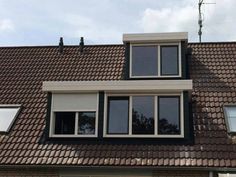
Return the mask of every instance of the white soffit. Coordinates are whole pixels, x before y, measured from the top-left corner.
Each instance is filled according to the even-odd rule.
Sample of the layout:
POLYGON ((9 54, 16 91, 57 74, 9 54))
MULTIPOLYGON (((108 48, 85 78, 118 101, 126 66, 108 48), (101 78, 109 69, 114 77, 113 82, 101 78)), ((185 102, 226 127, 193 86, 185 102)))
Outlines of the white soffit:
POLYGON ((168 92, 188 90, 192 90, 192 80, 131 80, 133 81, 128 80, 122 81, 47 81, 43 82, 43 86, 41 90, 55 93, 72 92, 90 92, 107 91, 116 92, 114 91, 121 92, 146 92, 144 91, 151 92, 149 91, 158 92, 168 92))
POLYGON ((169 33, 152 33, 128 34, 123 34, 123 42, 131 42, 135 43, 148 42, 165 42, 176 41, 187 40, 188 38, 188 32, 171 32, 169 33))

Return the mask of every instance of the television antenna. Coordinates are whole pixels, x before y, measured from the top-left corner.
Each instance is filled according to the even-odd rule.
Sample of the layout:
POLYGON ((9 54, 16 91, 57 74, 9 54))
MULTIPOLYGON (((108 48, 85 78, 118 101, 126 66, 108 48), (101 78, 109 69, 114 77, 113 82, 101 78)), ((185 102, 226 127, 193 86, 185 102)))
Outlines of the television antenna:
POLYGON ((203 14, 201 10, 202 5, 205 4, 217 4, 215 3, 205 3, 204 0, 199 0, 198 6, 199 16, 198 21, 199 29, 198 33, 199 37, 199 40, 200 44, 202 40, 201 37, 202 39, 202 35, 203 21, 203 14))

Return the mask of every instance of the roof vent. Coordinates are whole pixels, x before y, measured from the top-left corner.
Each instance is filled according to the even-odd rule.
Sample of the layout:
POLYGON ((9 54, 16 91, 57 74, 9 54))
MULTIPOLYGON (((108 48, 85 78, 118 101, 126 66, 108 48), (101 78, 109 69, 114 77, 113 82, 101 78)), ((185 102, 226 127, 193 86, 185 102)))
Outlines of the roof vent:
POLYGON ((62 55, 63 51, 64 44, 63 41, 63 37, 60 37, 59 46, 59 51, 62 55))
POLYGON ((84 44, 84 38, 82 36, 80 39, 80 52, 82 53, 83 52, 84 44))

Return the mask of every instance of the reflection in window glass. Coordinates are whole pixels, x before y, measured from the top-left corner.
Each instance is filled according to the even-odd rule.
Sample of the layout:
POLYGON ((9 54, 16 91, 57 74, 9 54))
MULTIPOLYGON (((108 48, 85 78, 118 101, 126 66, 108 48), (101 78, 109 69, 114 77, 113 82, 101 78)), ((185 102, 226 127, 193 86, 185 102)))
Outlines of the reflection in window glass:
POLYGON ((18 111, 19 111, 19 107, 11 107, 13 108, 7 107, 0 107, 0 131, 3 132, 7 132, 9 130, 10 126, 14 120, 15 116, 16 116, 18 111))
POLYGON ((95 112, 79 112, 78 129, 78 134, 95 134, 95 112))
POLYGON ((132 103, 133 104, 132 111, 132 133, 135 134, 154 134, 154 96, 133 96, 132 103))
POLYGON ((157 99, 159 100, 158 103, 159 107, 158 108, 158 116, 159 120, 158 125, 158 133, 161 134, 180 134, 180 123, 179 125, 180 119, 180 112, 179 97, 166 97, 162 96, 157 99))
POLYGON ((108 97, 108 125, 107 130, 108 134, 128 134, 128 128, 129 110, 129 97, 108 97))
POLYGON ((228 122, 229 131, 232 132, 236 132, 236 106, 226 106, 224 107, 228 122))
POLYGON ((55 112, 55 134, 74 134, 75 130, 75 112, 55 112))
POLYGON ((178 75, 178 46, 161 46, 161 75, 178 75))
POLYGON ((132 76, 156 76, 157 74, 158 66, 157 61, 158 53, 157 49, 158 50, 157 46, 133 46, 132 49, 132 76))

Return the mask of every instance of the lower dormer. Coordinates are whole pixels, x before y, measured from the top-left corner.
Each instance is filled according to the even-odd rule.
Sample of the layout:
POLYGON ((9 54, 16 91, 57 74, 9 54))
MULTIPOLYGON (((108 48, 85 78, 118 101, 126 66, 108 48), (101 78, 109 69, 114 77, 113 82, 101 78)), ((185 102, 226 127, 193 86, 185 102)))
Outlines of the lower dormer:
POLYGON ((130 80, 122 81, 78 81, 48 82, 43 82, 43 90, 51 94, 49 137, 58 138, 101 138, 105 139, 116 138, 122 138, 126 139, 135 138, 185 138, 188 127, 189 113, 189 93, 192 89, 192 80, 130 80))

